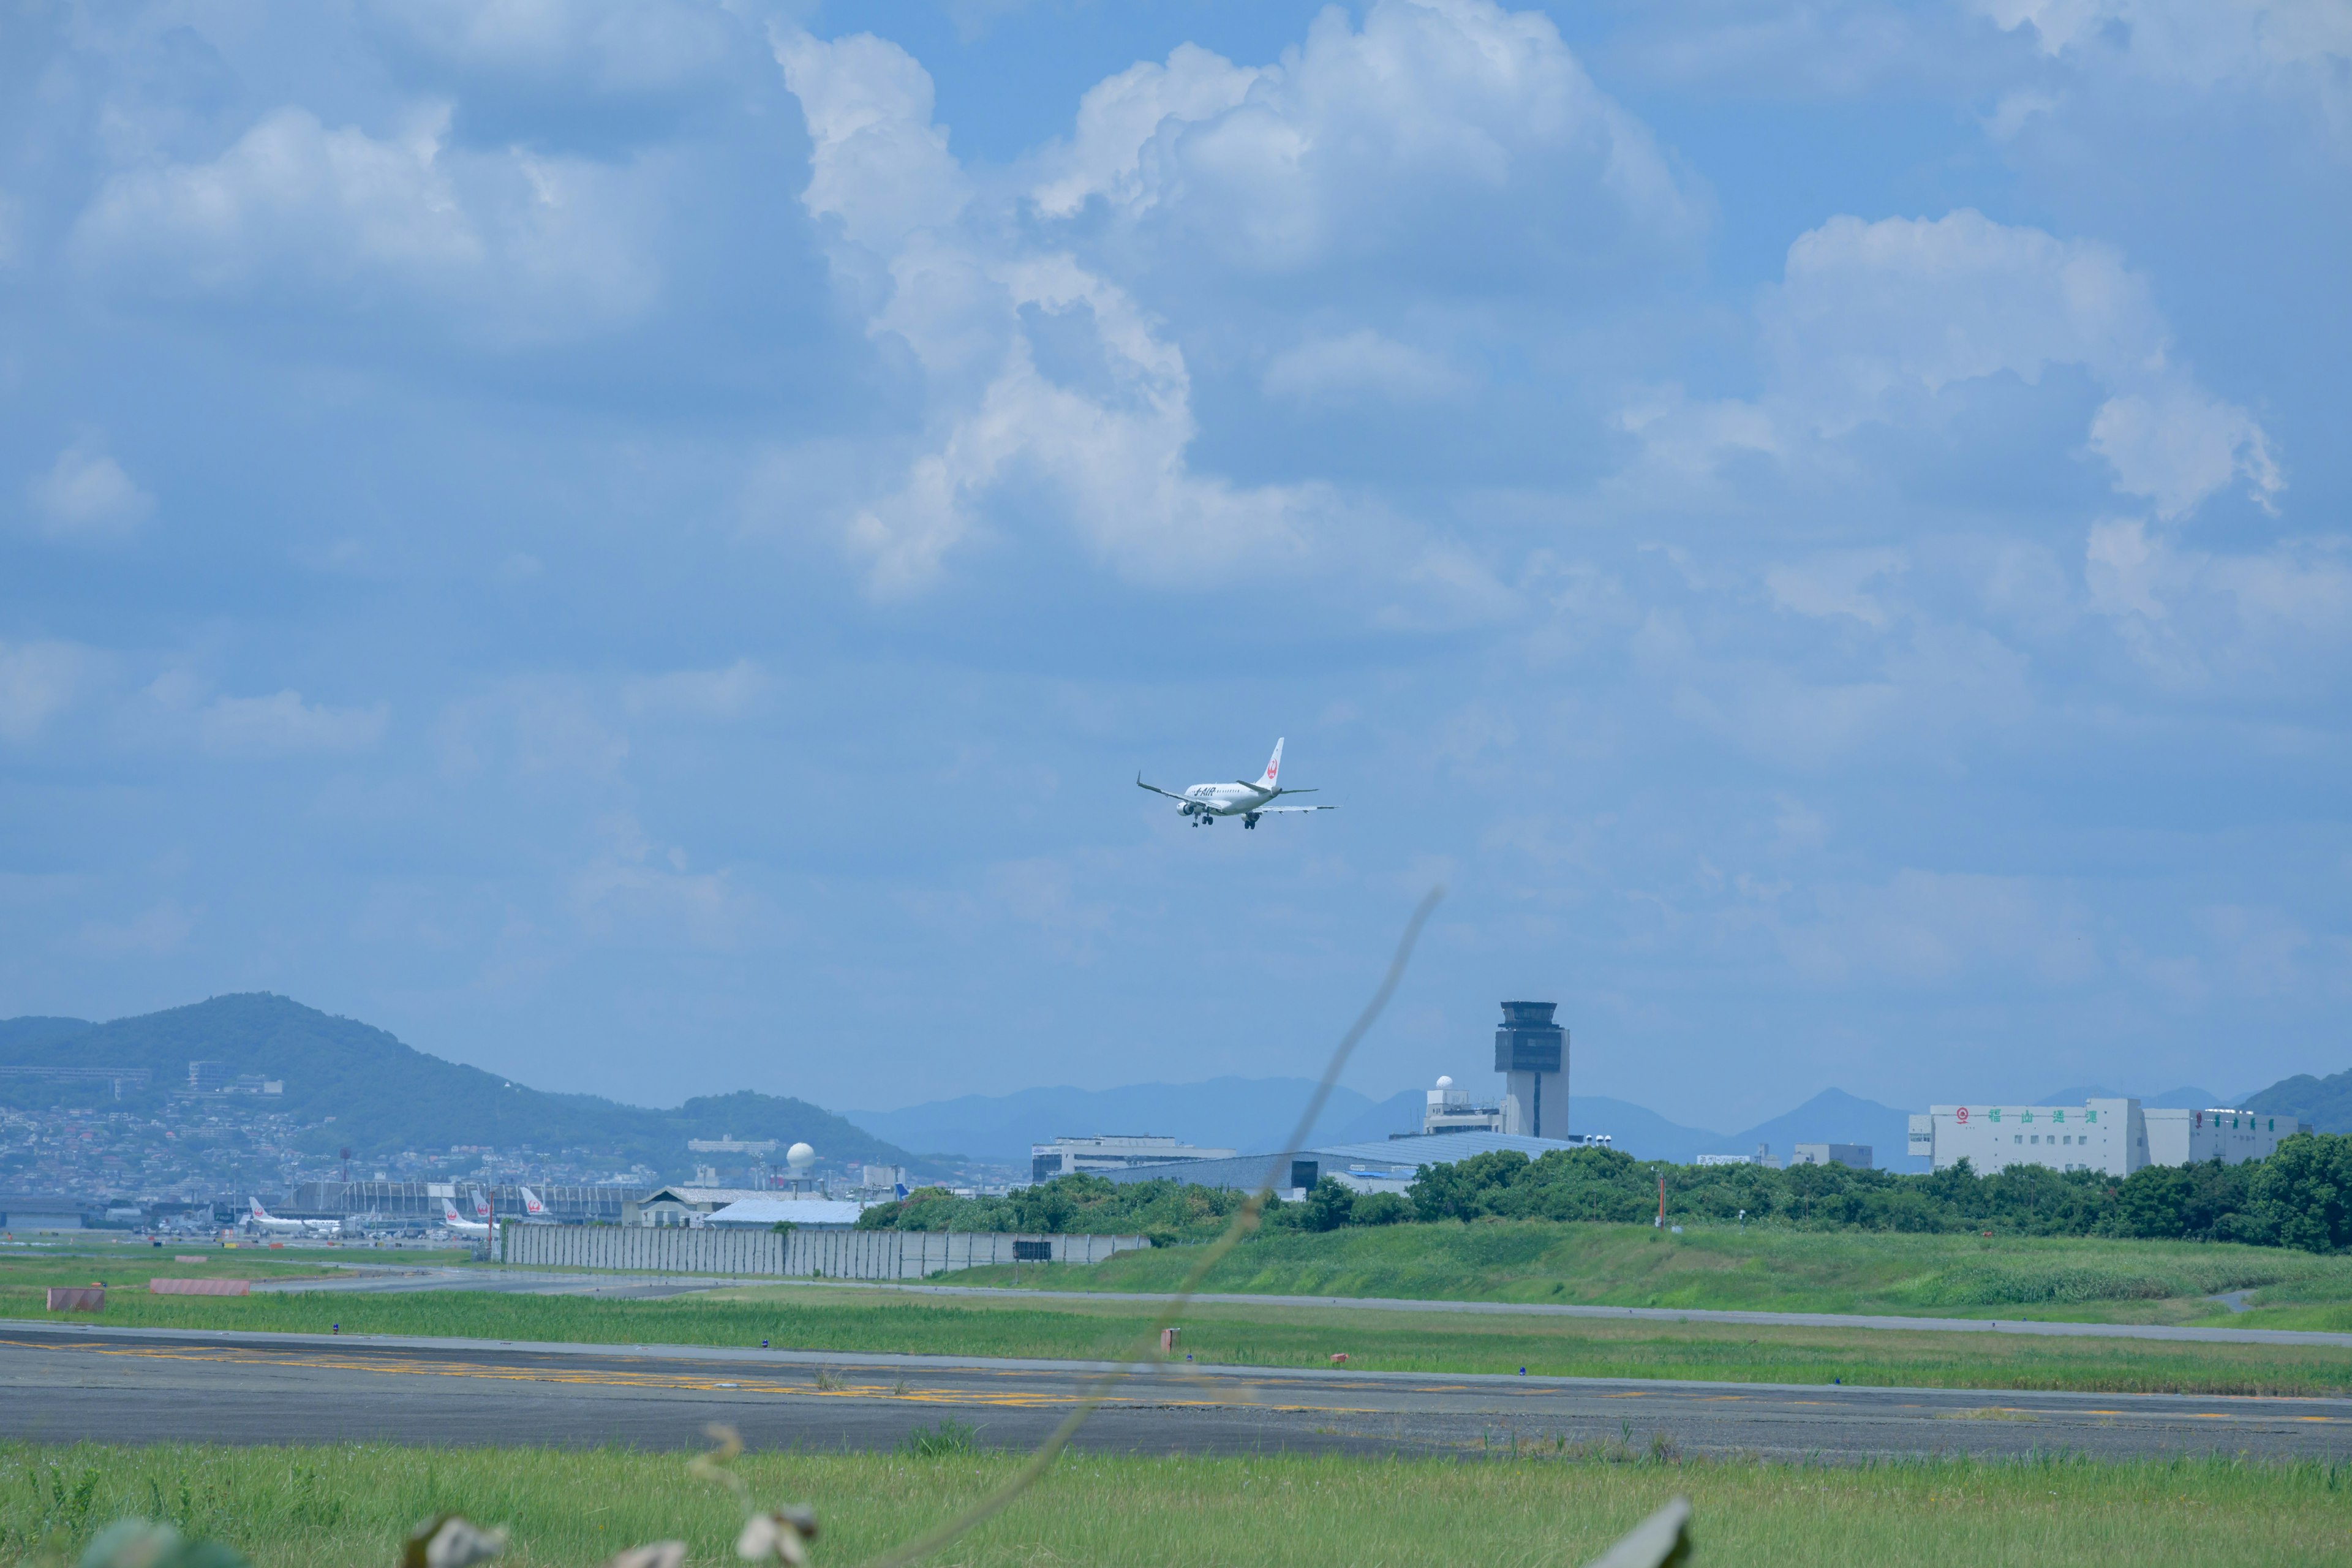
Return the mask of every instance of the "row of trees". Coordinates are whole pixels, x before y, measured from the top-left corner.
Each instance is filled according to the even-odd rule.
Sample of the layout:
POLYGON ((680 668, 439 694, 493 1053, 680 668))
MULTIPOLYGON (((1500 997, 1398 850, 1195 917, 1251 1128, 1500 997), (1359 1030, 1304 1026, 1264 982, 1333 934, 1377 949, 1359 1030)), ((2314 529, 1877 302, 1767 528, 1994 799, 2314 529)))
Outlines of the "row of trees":
MULTIPOLYGON (((2352 1249, 2352 1134, 2291 1138, 2268 1159, 2238 1165, 2147 1166, 2126 1179, 2028 1165, 1980 1177, 1966 1163, 1927 1176, 1819 1165, 1775 1171, 1750 1165, 1682 1167, 1595 1149, 1549 1152, 1535 1161, 1515 1152, 1491 1152, 1452 1165, 1423 1166, 1407 1194, 1359 1194, 1328 1176, 1299 1202, 1269 1204, 1267 1226, 1327 1231, 1347 1226, 1496 1218, 1630 1223, 1655 1216, 1662 1176, 1669 1222, 1748 1222, 1810 1228, 2219 1240, 2326 1251, 2352 1249)), ((858 1223, 866 1228, 1148 1234, 1162 1243, 1206 1239, 1220 1232, 1244 1194, 1169 1181, 1124 1184, 1079 1173, 1000 1197, 961 1200, 937 1187, 868 1211, 858 1223)))

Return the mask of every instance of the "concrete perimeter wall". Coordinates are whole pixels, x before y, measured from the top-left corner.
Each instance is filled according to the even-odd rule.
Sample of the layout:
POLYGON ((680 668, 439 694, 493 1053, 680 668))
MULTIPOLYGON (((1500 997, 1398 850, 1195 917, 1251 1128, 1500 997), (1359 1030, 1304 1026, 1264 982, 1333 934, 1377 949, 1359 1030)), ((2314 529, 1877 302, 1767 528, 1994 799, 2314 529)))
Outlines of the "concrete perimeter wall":
POLYGON ((918 1279, 938 1271, 1015 1261, 1014 1242, 1046 1243, 1054 1262, 1090 1263, 1151 1244, 1140 1236, 1117 1236, 798 1230, 788 1233, 724 1227, 572 1226, 517 1224, 501 1226, 504 1261, 516 1266, 566 1266, 687 1273, 872 1279, 918 1279))

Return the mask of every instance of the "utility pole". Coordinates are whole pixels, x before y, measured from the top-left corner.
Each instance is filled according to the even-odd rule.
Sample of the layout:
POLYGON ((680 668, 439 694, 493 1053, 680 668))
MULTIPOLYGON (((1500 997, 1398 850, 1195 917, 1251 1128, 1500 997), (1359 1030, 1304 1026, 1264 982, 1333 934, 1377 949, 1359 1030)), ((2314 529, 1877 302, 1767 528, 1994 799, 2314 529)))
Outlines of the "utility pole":
POLYGON ((1658 1205, 1655 1227, 1661 1230, 1664 1229, 1665 1209, 1665 1181, 1662 1172, 1658 1179, 1658 1205))

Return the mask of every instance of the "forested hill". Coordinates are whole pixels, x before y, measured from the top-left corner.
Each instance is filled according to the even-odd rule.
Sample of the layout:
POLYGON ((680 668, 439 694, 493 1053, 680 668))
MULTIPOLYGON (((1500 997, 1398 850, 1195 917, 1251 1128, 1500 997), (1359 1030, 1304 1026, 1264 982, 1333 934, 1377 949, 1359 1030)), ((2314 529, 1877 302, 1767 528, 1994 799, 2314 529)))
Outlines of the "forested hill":
POLYGON ((2307 1074, 2294 1076, 2248 1098, 2244 1108, 2259 1113, 2294 1115, 2321 1132, 2352 1133, 2352 1068, 2321 1079, 2307 1074))
MULTIPOLYGON (((362 1159, 459 1144, 530 1145, 545 1152, 582 1146, 676 1176, 690 1169, 689 1138, 805 1140, 826 1160, 923 1163, 914 1156, 818 1107, 795 1099, 745 1092, 690 1100, 674 1110, 633 1107, 594 1096, 551 1093, 415 1050, 383 1030, 268 994, 245 994, 104 1024, 29 1017, 0 1021, 0 1066, 146 1068, 154 1075, 147 1101, 185 1086, 190 1060, 219 1060, 233 1074, 257 1074, 284 1082, 284 1095, 253 1104, 288 1114, 305 1130, 298 1142, 318 1152, 348 1144, 362 1159)), ((16 1105, 90 1100, 109 1091, 103 1084, 68 1095, 57 1084, 0 1080, 0 1098, 16 1105)))

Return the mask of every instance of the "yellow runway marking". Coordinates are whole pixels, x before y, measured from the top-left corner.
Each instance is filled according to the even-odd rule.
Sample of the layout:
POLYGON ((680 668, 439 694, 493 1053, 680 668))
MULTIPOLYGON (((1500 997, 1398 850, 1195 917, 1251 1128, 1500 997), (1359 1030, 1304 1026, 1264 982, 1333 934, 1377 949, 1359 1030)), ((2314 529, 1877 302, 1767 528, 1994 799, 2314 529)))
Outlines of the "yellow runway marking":
MULTIPOLYGON (((388 1357, 354 1358, 327 1354, 225 1349, 212 1352, 86 1342, 67 1348, 112 1356, 205 1363, 469 1378, 560 1384, 698 1392, 765 1393, 797 1398, 902 1400, 914 1403, 1013 1408, 1058 1408, 1078 1404, 1079 1395, 1013 1390, 922 1388, 879 1384, 849 1384, 831 1389, 785 1383, 750 1384, 688 1374, 512 1367, 388 1357)), ((1151 1408, 1219 1408, 1233 1405, 1234 1401, 1149 1395, 1144 1397, 1112 1397, 1107 1405, 1151 1408)), ((1271 1404, 1252 1407, 1279 1412, 1369 1415, 1380 1412, 1360 1407, 1271 1404)))

